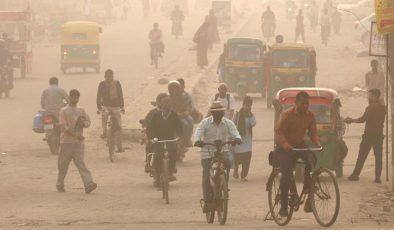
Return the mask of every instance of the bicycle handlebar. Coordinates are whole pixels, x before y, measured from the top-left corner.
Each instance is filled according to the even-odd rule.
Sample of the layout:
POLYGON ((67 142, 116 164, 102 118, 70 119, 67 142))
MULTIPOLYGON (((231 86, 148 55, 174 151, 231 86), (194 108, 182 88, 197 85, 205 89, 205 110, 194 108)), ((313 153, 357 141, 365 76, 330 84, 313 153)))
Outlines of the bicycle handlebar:
POLYGON ((322 151, 323 149, 323 147, 319 146, 321 147, 309 148, 294 148, 291 150, 297 152, 304 151, 322 151))
POLYGON ((156 143, 167 143, 176 142, 180 139, 178 138, 170 140, 160 140, 160 141, 156 138, 152 139, 151 142, 155 144, 156 143))
POLYGON ((228 144, 236 144, 235 141, 226 141, 228 142, 224 142, 220 143, 220 145, 213 143, 205 143, 205 142, 201 145, 206 146, 213 146, 215 147, 220 146, 224 146, 228 144))

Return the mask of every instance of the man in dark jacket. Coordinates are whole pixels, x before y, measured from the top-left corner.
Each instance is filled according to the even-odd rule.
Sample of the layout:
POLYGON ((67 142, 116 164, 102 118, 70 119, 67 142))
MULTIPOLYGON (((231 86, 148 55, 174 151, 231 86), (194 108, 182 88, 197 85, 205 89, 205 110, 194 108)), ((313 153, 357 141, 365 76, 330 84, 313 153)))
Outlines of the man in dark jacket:
POLYGON ((386 107, 380 101, 380 89, 370 89, 369 92, 369 104, 366 109, 364 113, 361 117, 354 119, 348 117, 343 121, 349 124, 352 123, 365 123, 365 129, 360 146, 359 152, 355 168, 352 174, 347 178, 351 181, 358 181, 361 172, 367 157, 372 147, 373 148, 375 157, 375 183, 381 183, 382 161, 382 155, 384 135, 383 134, 384 124, 386 113, 386 107))
POLYGON ((114 79, 114 74, 112 70, 108 69, 105 73, 105 80, 100 83, 98 88, 97 97, 97 104, 98 114, 102 113, 102 123, 103 133, 101 136, 102 138, 106 138, 107 132, 107 124, 109 113, 112 113, 114 117, 117 121, 117 128, 115 136, 117 147, 118 152, 123 152, 122 141, 122 134, 121 130, 122 126, 121 119, 121 113, 123 114, 125 113, 124 106, 124 101, 122 89, 120 82, 114 79))
MULTIPOLYGON (((152 119, 147 129, 148 137, 153 139, 157 138, 158 141, 170 141, 165 143, 169 156, 169 166, 171 175, 170 177, 170 181, 176 180, 175 176, 172 175, 177 172, 176 167, 176 162, 177 146, 176 142, 168 140, 173 140, 182 135, 182 129, 181 122, 176 112, 171 110, 171 99, 167 96, 161 99, 161 106, 160 111, 154 114, 152 119)), ((155 157, 154 164, 155 171, 154 178, 154 186, 158 188, 160 184, 159 181, 161 170, 162 159, 164 154, 164 143, 155 143, 154 146, 155 157)))

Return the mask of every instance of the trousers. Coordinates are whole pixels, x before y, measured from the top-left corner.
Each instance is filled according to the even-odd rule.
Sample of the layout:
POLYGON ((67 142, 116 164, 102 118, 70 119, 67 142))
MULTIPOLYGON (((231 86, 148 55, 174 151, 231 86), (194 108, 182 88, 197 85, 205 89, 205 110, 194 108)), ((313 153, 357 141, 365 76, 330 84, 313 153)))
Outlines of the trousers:
POLYGON ((67 174, 69 165, 72 159, 74 163, 78 170, 82 179, 85 188, 89 186, 93 181, 92 176, 90 172, 87 168, 84 161, 84 142, 79 142, 77 143, 62 143, 60 147, 60 151, 58 159, 58 173, 57 186, 64 187, 64 181, 67 174))
POLYGON ((282 174, 281 181, 280 179, 281 207, 283 208, 288 206, 288 194, 290 186, 290 179, 297 159, 302 158, 305 162, 304 186, 308 189, 311 182, 311 178, 310 174, 314 167, 316 163, 316 159, 313 152, 307 152, 309 151, 301 152, 293 152, 277 151, 280 166, 280 170, 282 174))
POLYGON ((372 148, 373 148, 375 157, 375 177, 376 179, 380 179, 382 171, 383 143, 384 138, 383 134, 377 135, 369 135, 369 136, 364 134, 362 137, 362 142, 361 140, 359 152, 355 168, 352 175, 359 176, 361 172, 367 157, 371 149, 372 148))

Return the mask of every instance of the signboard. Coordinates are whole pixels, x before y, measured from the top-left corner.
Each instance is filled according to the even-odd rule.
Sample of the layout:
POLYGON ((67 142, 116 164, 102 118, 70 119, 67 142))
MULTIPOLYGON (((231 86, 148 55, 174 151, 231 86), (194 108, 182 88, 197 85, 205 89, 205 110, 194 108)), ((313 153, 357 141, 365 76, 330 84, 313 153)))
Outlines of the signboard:
POLYGON ((227 0, 227 1, 222 0, 224 1, 212 1, 212 8, 214 12, 217 19, 218 25, 223 27, 227 27, 231 25, 231 1, 227 0))
POLYGON ((375 0, 375 11, 377 23, 377 28, 379 32, 380 33, 384 34, 393 33, 394 31, 394 1, 392 0, 375 0))
POLYGON ((370 56, 379 56, 386 57, 387 55, 387 49, 386 45, 387 39, 386 41, 386 36, 380 33, 379 34, 377 23, 375 22, 371 22, 370 38, 369 53, 370 56))

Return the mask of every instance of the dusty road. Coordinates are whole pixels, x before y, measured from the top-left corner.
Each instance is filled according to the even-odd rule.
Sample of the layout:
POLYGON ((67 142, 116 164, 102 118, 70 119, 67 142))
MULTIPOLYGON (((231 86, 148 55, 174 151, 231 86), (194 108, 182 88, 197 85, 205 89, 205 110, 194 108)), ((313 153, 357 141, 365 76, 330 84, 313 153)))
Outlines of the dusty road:
MULTIPOLYGON (((6 112, 0 113, 0 152, 7 153, 0 156, 0 173, 3 178, 0 182, 0 229, 187 229, 217 229, 216 225, 208 226, 198 204, 201 194, 201 171, 199 155, 195 149, 189 152, 185 162, 178 166, 178 181, 171 184, 170 205, 165 205, 158 192, 151 186, 151 180, 143 171, 144 152, 142 146, 134 143, 128 143, 130 150, 118 156, 115 163, 109 163, 105 143, 98 138, 100 121, 95 114, 95 97, 97 84, 102 78, 102 74, 76 74, 61 75, 58 62, 58 46, 46 47, 35 47, 34 75, 26 80, 18 80, 12 99, 0 101, 6 112), (86 161, 99 187, 92 195, 85 195, 79 175, 74 166, 71 166, 66 182, 67 193, 57 193, 55 188, 57 156, 51 156, 41 136, 31 132, 31 119, 38 108, 41 91, 46 87, 48 78, 54 75, 60 76, 60 85, 66 89, 77 88, 82 92, 80 105, 87 109, 93 121, 93 127, 87 131, 86 161)), ((137 127, 137 120, 150 109, 148 103, 159 92, 165 90, 165 86, 156 83, 159 78, 165 77, 171 79, 184 76, 188 84, 202 74, 203 78, 194 92, 195 100, 201 109, 206 109, 208 97, 214 92, 217 85, 214 71, 200 72, 194 64, 195 53, 187 50, 192 46, 191 36, 201 21, 186 21, 185 34, 178 42, 166 34, 167 51, 157 71, 148 66, 148 51, 146 35, 153 21, 161 18, 155 15, 151 20, 141 22, 137 27, 130 27, 128 22, 120 22, 104 29, 102 40, 103 49, 103 68, 114 68, 116 78, 122 82, 127 100, 127 113, 123 120, 126 128, 137 127)), ((226 229, 260 229, 269 228, 280 229, 272 222, 263 222, 268 209, 265 184, 270 171, 267 161, 267 154, 272 149, 273 125, 273 111, 265 109, 265 103, 256 95, 253 110, 257 118, 258 125, 254 133, 254 149, 251 170, 248 184, 231 179, 230 210, 226 229)), ((352 45, 351 25, 347 25, 342 31, 343 36, 332 37, 327 47, 320 46, 319 33, 313 33, 307 29, 307 42, 316 46, 318 57, 318 85, 338 89, 343 102, 343 116, 354 116, 361 114, 366 103, 366 97, 349 91, 354 85, 362 86, 364 73, 368 70, 369 58, 357 58, 345 48, 352 45)), ((392 229, 394 213, 370 212, 374 206, 371 198, 387 189, 388 183, 376 186, 373 182, 373 157, 370 157, 363 172, 361 182, 351 183, 344 179, 339 180, 342 200, 339 218, 333 229, 392 229)), ((345 163, 345 176, 353 170, 362 131, 362 125, 352 125, 348 131, 346 140, 350 151, 345 163)), ((315 229, 319 227, 314 220, 313 215, 297 212, 288 228, 293 229, 315 229)), ((260 37, 259 15, 240 32, 240 36, 260 37)), ((277 30, 285 35, 285 40, 293 41, 293 22, 282 21, 277 30)), ((209 57, 214 58, 221 52, 218 44, 209 57)), ((205 11, 192 12, 192 17, 203 18, 205 11)), ((162 23, 163 30, 169 31, 169 23, 162 23)))

